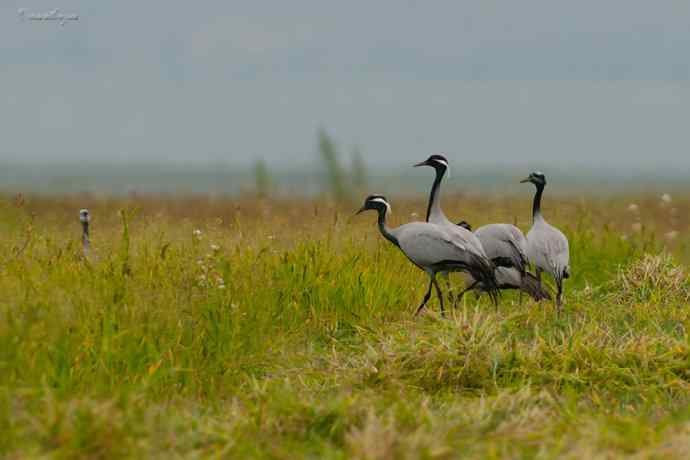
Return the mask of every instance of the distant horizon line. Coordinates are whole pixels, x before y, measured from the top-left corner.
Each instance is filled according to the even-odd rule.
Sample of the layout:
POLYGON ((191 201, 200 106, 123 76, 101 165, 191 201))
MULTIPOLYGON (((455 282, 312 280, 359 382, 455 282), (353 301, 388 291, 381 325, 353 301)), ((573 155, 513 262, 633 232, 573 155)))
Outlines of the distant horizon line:
MULTIPOLYGON (((272 160, 259 156, 245 160, 215 158, 203 159, 190 159, 172 158, 161 160, 145 158, 129 159, 99 159, 74 157, 61 159, 25 159, 0 157, 0 166, 21 167, 56 167, 61 168, 80 166, 89 168, 112 167, 155 167, 167 169, 187 168, 200 169, 223 167, 228 168, 253 169, 259 161, 265 162, 269 169, 288 172, 306 168, 306 171, 319 171, 322 167, 320 159, 315 153, 313 159, 288 160, 272 160)), ((460 172, 465 169, 478 170, 486 170, 492 168, 518 167, 520 168, 543 167, 558 171, 575 169, 580 172, 622 173, 627 172, 642 173, 646 172, 667 173, 674 175, 690 174, 690 164, 667 162, 661 165, 657 162, 635 162, 623 164, 603 163, 595 165, 588 162, 568 162, 549 160, 535 161, 520 161, 500 160, 492 162, 488 161, 478 161, 474 158, 462 157, 463 164, 461 168, 451 163, 452 172, 460 172)), ((381 167, 391 168, 391 172, 405 169, 408 165, 406 161, 382 160, 367 161, 366 156, 364 157, 366 168, 381 167)), ((343 155, 340 162, 347 167, 351 160, 350 155, 343 155)))

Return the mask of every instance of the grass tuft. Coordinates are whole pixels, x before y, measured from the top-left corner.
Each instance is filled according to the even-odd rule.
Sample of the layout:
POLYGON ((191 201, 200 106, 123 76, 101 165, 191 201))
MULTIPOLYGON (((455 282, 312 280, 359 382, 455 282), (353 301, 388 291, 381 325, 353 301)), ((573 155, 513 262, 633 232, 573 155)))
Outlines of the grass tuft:
POLYGON ((618 290, 617 295, 618 300, 622 302, 645 302, 662 303, 670 301, 678 301, 686 303, 690 300, 690 282, 687 272, 682 266, 678 265, 670 254, 662 253, 660 254, 646 254, 641 258, 632 262, 619 271, 617 279, 618 290))

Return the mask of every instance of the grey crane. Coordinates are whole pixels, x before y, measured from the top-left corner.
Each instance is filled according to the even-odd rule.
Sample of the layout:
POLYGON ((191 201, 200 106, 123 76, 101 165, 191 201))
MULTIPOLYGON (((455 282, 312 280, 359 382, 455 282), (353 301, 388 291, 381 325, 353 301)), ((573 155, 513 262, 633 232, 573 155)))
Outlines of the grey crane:
MULTIPOLYGON (((445 156, 437 154, 433 154, 426 160, 414 165, 415 167, 424 166, 429 166, 434 168, 435 172, 435 178, 431 188, 427 208, 426 221, 441 226, 449 231, 471 251, 478 257, 482 259, 490 265, 492 265, 481 242, 475 234, 463 227, 455 224, 448 219, 441 208, 440 199, 440 187, 444 176, 449 167, 448 161, 445 156)), ((497 299, 496 292, 493 285, 488 291, 495 293, 491 297, 497 306, 497 299)), ((447 278, 448 273, 442 273, 447 278)))
POLYGON ((546 179, 543 173, 536 171, 520 182, 523 183, 529 182, 535 185, 536 191, 533 202, 533 224, 527 235, 527 254, 530 261, 535 265, 538 282, 541 286, 541 274, 543 270, 548 273, 554 278, 557 288, 556 305, 559 316, 562 303, 563 281, 570 277, 569 252, 569 244, 567 238, 560 230, 546 222, 541 213, 541 199, 546 183, 546 179))
POLYGON ((90 248, 90 239, 89 232, 90 214, 88 209, 81 209, 79 213, 81 225, 82 225, 82 244, 84 256, 88 256, 90 248))
MULTIPOLYGON (((495 276, 501 289, 517 289, 528 294, 537 301, 550 299, 548 292, 542 288, 537 278, 527 271, 529 263, 527 255, 527 241, 520 229, 513 225, 497 223, 484 225, 474 232, 480 241, 488 257, 495 265, 495 276)), ((466 288, 459 297, 469 290, 476 289, 483 292, 483 287, 478 280, 470 279, 466 288)), ((472 231, 471 225, 463 220, 456 225, 472 231)))
POLYGON ((369 210, 375 210, 378 214, 378 228, 383 237, 399 248, 411 262, 426 273, 430 280, 427 291, 422 302, 416 310, 415 317, 430 299, 432 286, 434 286, 439 300, 442 317, 444 313, 444 305, 440 287, 436 279, 436 274, 440 272, 466 271, 486 285, 489 293, 494 299, 497 294, 498 289, 493 272, 493 268, 489 261, 468 247, 466 243, 458 238, 457 234, 444 227, 426 222, 413 222, 401 225, 395 228, 389 228, 386 223, 386 216, 390 209, 390 205, 384 196, 375 194, 367 197, 357 214, 369 210))

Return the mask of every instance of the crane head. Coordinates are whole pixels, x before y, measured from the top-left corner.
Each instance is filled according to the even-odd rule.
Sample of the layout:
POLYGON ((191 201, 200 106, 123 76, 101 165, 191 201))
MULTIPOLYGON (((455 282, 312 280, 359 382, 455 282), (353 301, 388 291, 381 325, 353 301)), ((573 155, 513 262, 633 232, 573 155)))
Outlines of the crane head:
POLYGON ((425 166, 430 166, 436 168, 448 168, 448 161, 445 156, 439 154, 435 154, 430 156, 427 160, 421 162, 413 165, 414 167, 425 166))
POLYGON ((359 214, 365 211, 370 210, 375 210, 381 213, 381 212, 386 213, 386 212, 391 213, 391 209, 390 205, 386 199, 383 195, 374 194, 368 196, 365 200, 363 206, 358 210, 356 214, 359 214))
POLYGON ((456 224, 457 226, 462 227, 469 231, 472 231, 472 228, 470 224, 464 220, 462 220, 456 224))
POLYGON ((545 176, 542 172, 538 171, 536 171, 531 173, 528 177, 519 182, 524 183, 525 183, 529 182, 534 184, 535 185, 540 186, 544 186, 546 185, 546 181, 545 176))
POLYGON ((82 224, 87 223, 90 221, 90 214, 88 210, 89 209, 81 209, 79 213, 80 217, 80 221, 82 224))

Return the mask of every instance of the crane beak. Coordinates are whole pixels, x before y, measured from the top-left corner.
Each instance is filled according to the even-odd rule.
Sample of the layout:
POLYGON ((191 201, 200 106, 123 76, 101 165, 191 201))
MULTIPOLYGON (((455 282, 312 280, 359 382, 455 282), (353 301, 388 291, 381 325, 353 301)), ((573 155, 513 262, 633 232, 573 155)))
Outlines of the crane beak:
POLYGON ((520 183, 524 183, 531 182, 531 181, 530 177, 528 177, 520 181, 520 183))
POLYGON ((428 165, 427 161, 426 160, 421 162, 420 162, 413 165, 413 167, 416 167, 428 165))
POLYGON ((364 206, 360 208, 353 216, 353 217, 358 215, 367 210, 368 209, 364 206))

